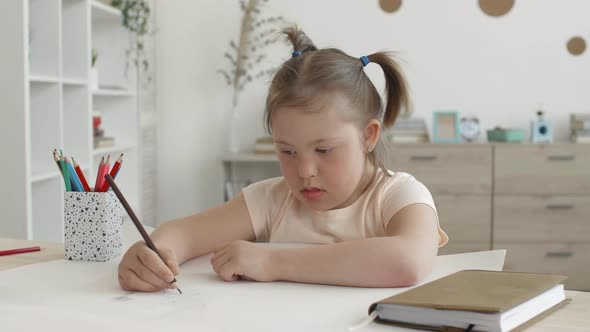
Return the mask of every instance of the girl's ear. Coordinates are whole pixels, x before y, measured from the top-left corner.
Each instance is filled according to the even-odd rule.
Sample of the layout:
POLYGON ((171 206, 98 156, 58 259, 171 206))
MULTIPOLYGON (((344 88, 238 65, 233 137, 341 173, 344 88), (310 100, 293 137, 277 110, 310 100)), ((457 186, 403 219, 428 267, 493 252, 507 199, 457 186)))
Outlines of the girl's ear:
POLYGON ((375 119, 371 119, 368 123, 364 130, 365 149, 368 151, 372 151, 377 144, 379 137, 380 133, 381 125, 379 121, 375 119))

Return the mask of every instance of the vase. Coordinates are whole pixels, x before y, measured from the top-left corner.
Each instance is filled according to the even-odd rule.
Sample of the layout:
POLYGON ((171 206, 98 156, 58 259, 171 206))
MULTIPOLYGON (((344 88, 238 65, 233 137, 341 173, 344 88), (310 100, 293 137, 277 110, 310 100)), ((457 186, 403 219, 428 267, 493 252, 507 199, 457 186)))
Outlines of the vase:
POLYGON ((90 71, 90 85, 93 90, 98 90, 99 86, 99 73, 97 68, 96 67, 92 67, 90 71))
POLYGON ((235 106, 230 108, 229 113, 227 125, 226 140, 226 150, 231 154, 238 154, 240 150, 240 144, 239 137, 241 125, 240 113, 235 106))

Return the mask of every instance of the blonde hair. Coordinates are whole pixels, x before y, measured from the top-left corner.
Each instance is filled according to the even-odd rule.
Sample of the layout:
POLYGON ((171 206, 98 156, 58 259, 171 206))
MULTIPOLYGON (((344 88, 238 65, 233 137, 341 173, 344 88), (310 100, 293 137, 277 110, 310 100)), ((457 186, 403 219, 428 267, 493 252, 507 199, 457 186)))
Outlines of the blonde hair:
MULTIPOLYGON (((354 116, 364 125, 371 119, 378 119, 384 128, 391 127, 399 114, 403 111, 409 111, 409 100, 407 84, 403 75, 390 53, 382 51, 367 56, 369 62, 378 64, 382 68, 385 78, 385 89, 386 99, 384 108, 379 94, 371 81, 364 71, 364 64, 360 58, 350 56, 338 49, 332 48, 318 49, 308 36, 295 26, 285 28, 282 32, 293 45, 294 56, 283 63, 274 76, 270 85, 265 107, 265 124, 268 132, 272 134, 271 121, 272 113, 281 108, 286 107, 305 108, 325 100, 321 98, 332 92, 339 92, 348 97, 349 101, 359 112, 354 116)), ((385 174, 389 174, 385 165, 386 151, 381 139, 373 151, 369 153, 374 166, 382 168, 385 174)))

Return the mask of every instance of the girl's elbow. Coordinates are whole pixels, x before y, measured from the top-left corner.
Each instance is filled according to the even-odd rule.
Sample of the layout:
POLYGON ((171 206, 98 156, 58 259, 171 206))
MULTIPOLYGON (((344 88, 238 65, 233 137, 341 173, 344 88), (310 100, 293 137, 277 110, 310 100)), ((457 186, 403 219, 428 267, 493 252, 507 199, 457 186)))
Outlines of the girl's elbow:
POLYGON ((413 286, 419 283, 425 279, 430 273, 432 269, 432 263, 413 261, 415 262, 408 262, 398 267, 395 278, 398 284, 402 287, 413 286))

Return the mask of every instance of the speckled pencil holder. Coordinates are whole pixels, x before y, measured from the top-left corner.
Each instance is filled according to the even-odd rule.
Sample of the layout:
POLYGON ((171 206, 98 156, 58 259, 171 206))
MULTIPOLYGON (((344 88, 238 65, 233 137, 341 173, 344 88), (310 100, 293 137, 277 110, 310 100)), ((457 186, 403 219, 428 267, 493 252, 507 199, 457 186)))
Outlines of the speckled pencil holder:
POLYGON ((64 218, 65 260, 91 261, 107 261, 121 254, 122 248, 122 219, 124 210, 113 191, 105 192, 64 192, 64 218))

